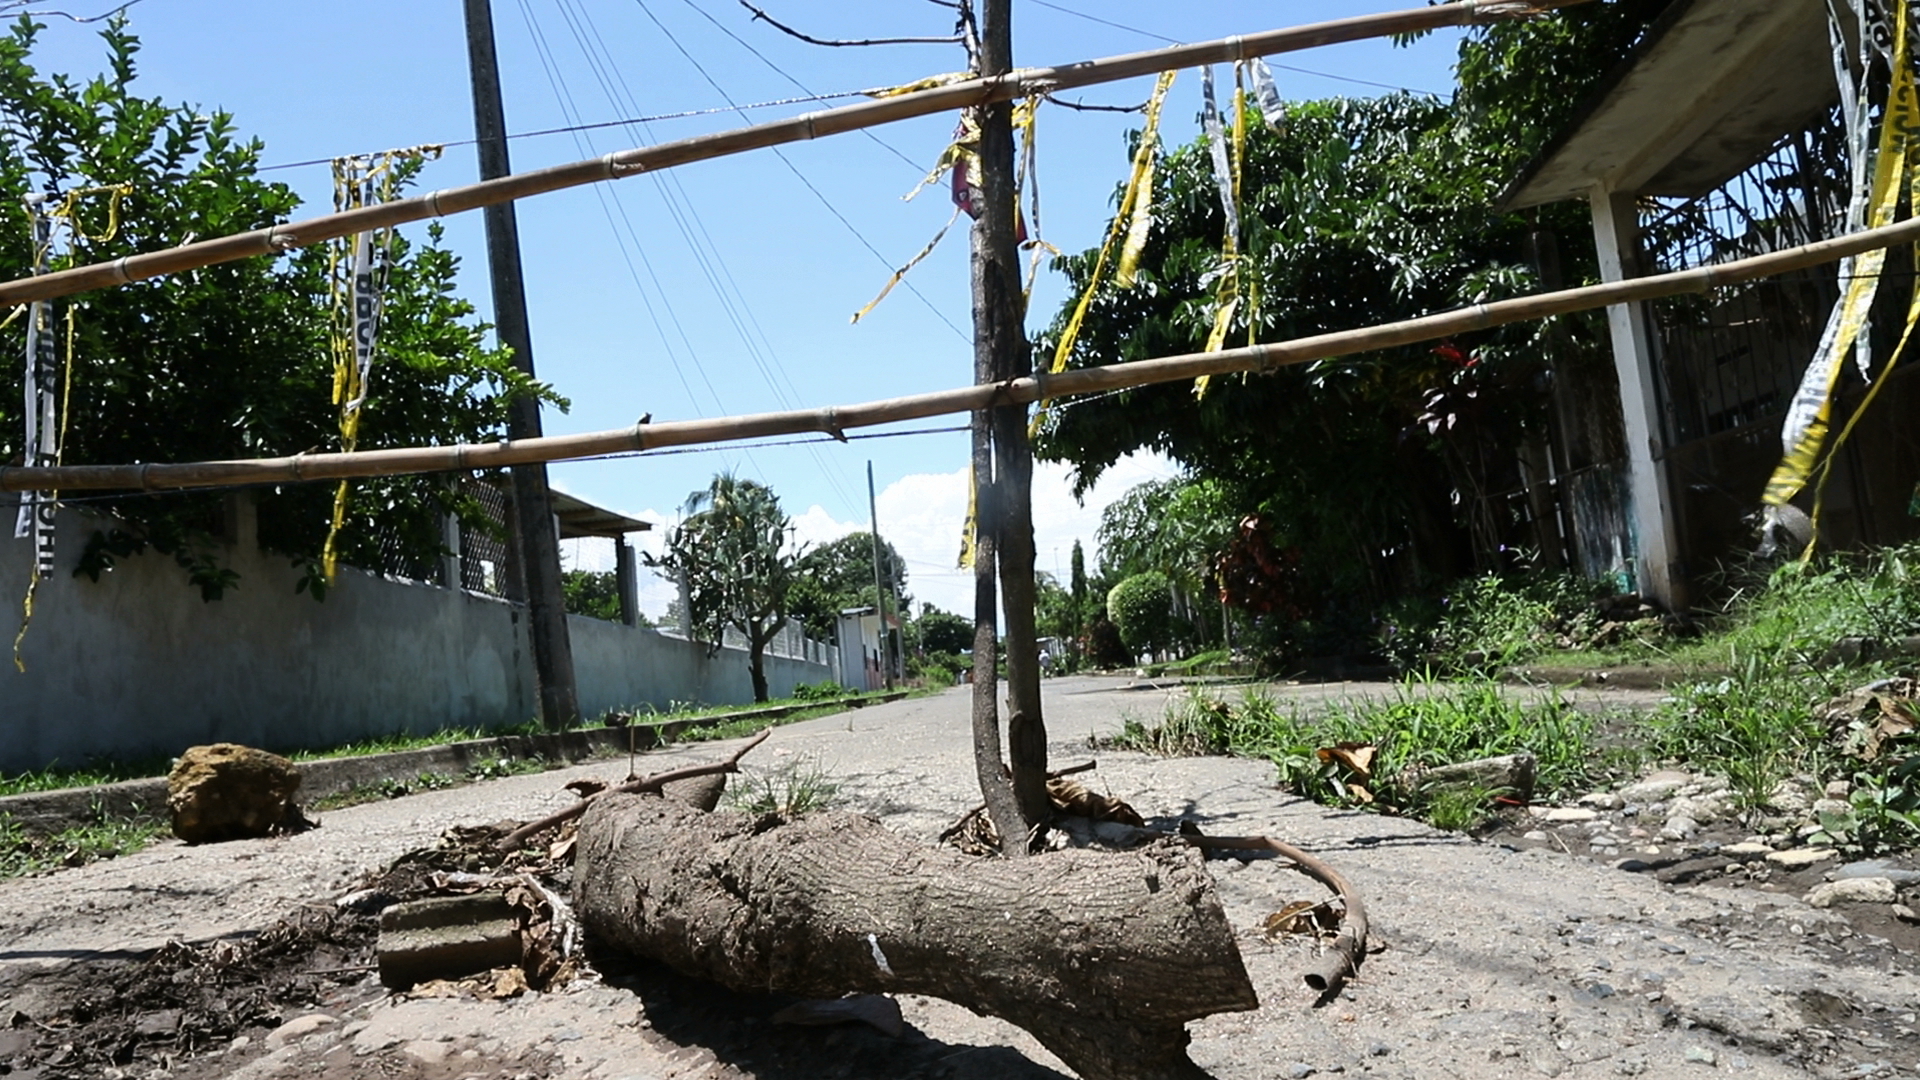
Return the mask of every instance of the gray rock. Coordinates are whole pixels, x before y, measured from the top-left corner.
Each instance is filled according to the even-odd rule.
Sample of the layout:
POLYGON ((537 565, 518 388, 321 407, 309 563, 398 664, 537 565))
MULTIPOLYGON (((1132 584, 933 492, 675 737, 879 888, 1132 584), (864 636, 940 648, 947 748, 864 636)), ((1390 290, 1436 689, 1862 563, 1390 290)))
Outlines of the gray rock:
POLYGON ((1603 811, 1615 811, 1624 808, 1626 801, 1621 795, 1615 792, 1593 792, 1580 796, 1576 801, 1577 805, 1603 811))
POLYGON ((1715 1053, 1709 1048, 1697 1046, 1689 1046, 1686 1050, 1684 1056, 1686 1061, 1711 1066, 1715 1064, 1717 1059, 1715 1053))
POLYGON ((1869 859, 1846 864, 1833 873, 1835 880, 1855 878, 1886 878, 1898 886, 1920 883, 1920 870, 1902 868, 1885 859, 1869 859))
POLYGON ((1295 1063, 1287 1069, 1285 1075, 1293 1080, 1303 1080, 1317 1073, 1317 1068, 1305 1063, 1295 1063))
POLYGON ((1893 882, 1885 878, 1850 878, 1824 883, 1812 889, 1806 899, 1809 905, 1816 908, 1826 908, 1838 902, 1893 904, 1898 899, 1893 882))
POLYGON ((1773 852, 1766 856, 1768 862, 1790 868, 1802 868, 1834 857, 1835 853, 1831 849, 1817 848, 1799 848, 1773 852))
POLYGON ((1824 798, 1815 801, 1812 805, 1811 812, 1817 818, 1823 815, 1830 815, 1839 816, 1848 814, 1851 810, 1850 804, 1842 799, 1824 798))
POLYGON ((1688 773, 1673 771, 1658 771, 1635 783, 1622 788, 1618 793, 1626 803, 1650 803, 1665 799, 1693 779, 1688 773))
POLYGON ((1848 781, 1841 779, 1828 782, 1824 788, 1824 794, 1827 799, 1834 800, 1846 800, 1851 791, 1851 786, 1848 781))
POLYGON ((1660 837, 1670 840, 1681 840, 1690 839, 1698 833, 1698 824, 1693 818, 1682 815, 1670 816, 1661 830, 1660 837))

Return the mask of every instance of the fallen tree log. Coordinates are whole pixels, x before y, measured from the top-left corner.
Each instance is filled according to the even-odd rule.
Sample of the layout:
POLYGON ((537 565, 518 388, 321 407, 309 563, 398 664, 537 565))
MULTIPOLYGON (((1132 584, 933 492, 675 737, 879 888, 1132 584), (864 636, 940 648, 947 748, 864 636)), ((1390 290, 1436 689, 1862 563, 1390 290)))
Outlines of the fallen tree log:
POLYGON ((584 927, 598 942, 741 991, 828 997, 857 992, 933 995, 1023 1027, 1086 1080, 1192 1080, 1206 1076, 1187 1056, 1185 1022, 1213 1013, 1256 1009, 1259 1004, 1201 855, 1175 838, 1126 852, 1062 850, 1019 861, 981 860, 912 842, 861 816, 830 813, 777 822, 738 813, 706 813, 655 794, 605 794, 582 817, 576 850, 574 907, 584 927))

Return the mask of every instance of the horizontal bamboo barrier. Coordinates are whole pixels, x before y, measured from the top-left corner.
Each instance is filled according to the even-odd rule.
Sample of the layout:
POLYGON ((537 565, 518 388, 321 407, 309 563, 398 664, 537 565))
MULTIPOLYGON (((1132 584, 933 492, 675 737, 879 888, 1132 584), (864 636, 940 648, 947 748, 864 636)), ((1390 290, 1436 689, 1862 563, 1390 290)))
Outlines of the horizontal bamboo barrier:
POLYGON ((1356 17, 1052 67, 1020 69, 995 77, 964 80, 857 104, 806 113, 793 118, 610 153, 601 157, 507 176, 403 199, 36 276, 0 283, 0 306, 60 297, 257 256, 277 254, 353 234, 485 207, 536 195, 720 157, 1053 90, 1083 87, 1176 69, 1301 50, 1326 45, 1530 15, 1588 0, 1462 0, 1432 7, 1356 17))
POLYGON ((0 468, 0 490, 157 490, 306 481, 490 468, 803 433, 828 433, 840 438, 846 430, 988 408, 1240 372, 1260 372, 1321 359, 1423 342, 1512 323, 1737 284, 1831 262, 1869 250, 1920 241, 1920 218, 1720 265, 1486 303, 1404 321, 1269 344, 1071 370, 861 404, 710 419, 643 424, 616 430, 491 443, 302 455, 270 459, 187 463, 0 468))

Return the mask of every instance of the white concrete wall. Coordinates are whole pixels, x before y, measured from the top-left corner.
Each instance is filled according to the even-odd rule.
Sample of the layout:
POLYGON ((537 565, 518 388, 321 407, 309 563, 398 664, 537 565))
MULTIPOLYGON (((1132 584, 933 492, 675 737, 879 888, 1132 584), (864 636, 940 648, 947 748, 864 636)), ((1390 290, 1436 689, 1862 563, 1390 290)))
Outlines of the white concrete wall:
MULTIPOLYGON (((33 618, 20 650, 26 671, 0 665, 0 770, 15 772, 95 759, 169 756, 194 743, 233 741, 280 750, 328 746, 379 735, 522 723, 534 717, 537 703, 523 611, 496 598, 387 579, 344 567, 324 603, 293 591, 298 577, 284 558, 230 548, 224 554, 241 581, 219 601, 206 603, 172 559, 152 552, 126 560, 96 583, 71 575, 87 536, 111 522, 63 511, 58 522, 58 572, 39 586, 33 618)), ((745 654, 728 649, 709 659, 704 647, 617 624, 576 617, 570 620, 581 707, 590 720, 607 708, 676 702, 731 703, 751 701, 745 654)), ((30 540, 12 537, 13 507, 0 504, 0 644, 11 644, 31 570, 30 540)), ((769 659, 770 691, 783 696, 797 683, 833 678, 828 665, 769 659)))

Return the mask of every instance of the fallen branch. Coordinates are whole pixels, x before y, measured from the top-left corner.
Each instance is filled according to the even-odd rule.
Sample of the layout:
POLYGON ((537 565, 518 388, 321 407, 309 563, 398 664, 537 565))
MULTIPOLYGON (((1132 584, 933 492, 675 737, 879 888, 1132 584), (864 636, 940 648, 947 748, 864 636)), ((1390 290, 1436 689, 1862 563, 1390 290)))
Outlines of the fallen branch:
POLYGON ((666 784, 708 775, 737 772, 740 760, 771 735, 773 729, 768 727, 742 746, 729 758, 723 761, 681 767, 604 789, 562 810, 517 829, 498 842, 497 849, 503 852, 517 850, 530 837, 581 815, 595 802, 611 794, 659 793, 666 784))
POLYGON ((670 799, 623 796, 597 802, 581 821, 573 881, 575 911, 597 943, 739 990, 836 999, 848 993, 928 994, 1023 1027, 1085 1080, 1206 1080, 1187 1054, 1186 1022, 1213 1013, 1257 1009, 1258 1001, 1201 854, 1168 838, 1128 851, 1053 850, 1025 860, 979 859, 906 839, 863 816, 832 812, 797 816, 772 827, 750 814, 701 812, 670 799))
POLYGON ((1330 956, 1302 975, 1305 985, 1323 996, 1336 993, 1347 978, 1356 972, 1365 953, 1369 925, 1364 903, 1345 877, 1323 860, 1291 845, 1265 837, 1211 837, 1189 834, 1179 834, 1189 845, 1206 850, 1270 850, 1294 862, 1301 870, 1337 893, 1344 904, 1345 914, 1330 956))

